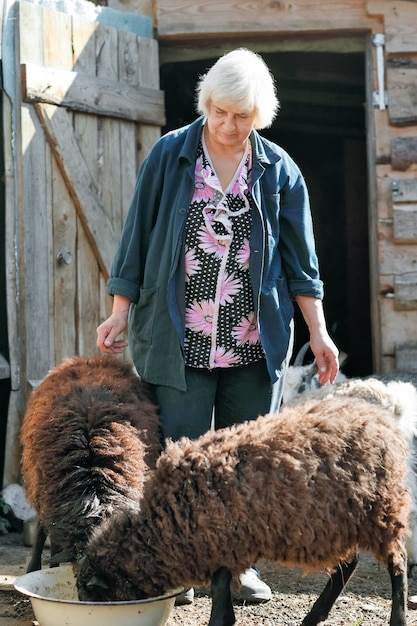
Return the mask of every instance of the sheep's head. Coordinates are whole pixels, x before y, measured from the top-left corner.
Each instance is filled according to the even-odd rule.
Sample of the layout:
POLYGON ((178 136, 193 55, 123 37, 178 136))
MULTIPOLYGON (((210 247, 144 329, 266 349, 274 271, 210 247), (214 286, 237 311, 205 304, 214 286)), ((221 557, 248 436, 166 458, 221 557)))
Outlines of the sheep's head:
POLYGON ((88 556, 84 555, 78 562, 76 576, 78 595, 80 601, 94 602, 110 602, 140 600, 148 596, 139 590, 135 582, 118 569, 108 569, 104 571, 101 566, 93 562, 88 556))
POLYGON ((111 583, 108 577, 102 572, 96 574, 96 569, 87 556, 83 556, 78 563, 76 576, 78 595, 80 601, 95 602, 102 602, 111 601, 114 599, 109 597, 112 592, 111 583))
POLYGON ((315 360, 312 364, 301 366, 289 366, 285 375, 285 378, 283 392, 283 403, 285 404, 302 394, 318 388, 321 386, 317 377, 318 369, 315 360))
POLYGON ((137 533, 132 518, 137 518, 138 511, 127 508, 115 510, 109 518, 102 521, 98 528, 94 529, 82 555, 78 559, 75 568, 75 575, 77 583, 78 594, 80 601, 101 602, 111 602, 140 600, 161 595, 165 592, 158 580, 152 579, 152 573, 145 573, 145 569, 140 566, 141 558, 136 558, 143 542, 136 537, 137 533))
MULTIPOLYGON (((302 347, 295 358, 293 365, 288 367, 285 376, 283 390, 283 404, 286 404, 299 396, 313 391, 321 387, 318 377, 318 368, 315 359, 312 363, 305 365, 303 363, 305 356, 309 348, 309 343, 305 343, 302 347)), ((340 353, 339 358, 339 366, 341 367, 348 357, 345 353, 340 353)), ((342 382, 346 380, 346 376, 339 371, 335 382, 342 382)))

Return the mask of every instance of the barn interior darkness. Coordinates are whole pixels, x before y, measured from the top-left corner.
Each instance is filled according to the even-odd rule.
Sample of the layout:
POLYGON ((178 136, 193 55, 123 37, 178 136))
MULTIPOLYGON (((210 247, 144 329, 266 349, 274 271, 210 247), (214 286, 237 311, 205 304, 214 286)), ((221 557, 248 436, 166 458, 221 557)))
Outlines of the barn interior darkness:
MULTIPOLYGON (((324 306, 329 330, 339 349, 347 354, 348 358, 343 370, 348 376, 362 376, 372 373, 369 271, 366 135, 365 56, 364 51, 344 52, 299 51, 269 52, 257 50, 261 53, 274 75, 281 107, 278 117, 271 128, 261 131, 263 135, 281 145, 296 161, 304 174, 310 193, 316 240, 322 278, 325 284, 324 306)), ((203 58, 200 50, 194 58, 189 54, 186 60, 170 60, 167 53, 161 60, 161 89, 165 90, 167 123, 164 131, 181 126, 195 119, 194 95, 196 82, 216 60, 217 56, 203 58)), ((296 339, 294 354, 308 339, 308 333, 300 314, 296 310, 296 339)))

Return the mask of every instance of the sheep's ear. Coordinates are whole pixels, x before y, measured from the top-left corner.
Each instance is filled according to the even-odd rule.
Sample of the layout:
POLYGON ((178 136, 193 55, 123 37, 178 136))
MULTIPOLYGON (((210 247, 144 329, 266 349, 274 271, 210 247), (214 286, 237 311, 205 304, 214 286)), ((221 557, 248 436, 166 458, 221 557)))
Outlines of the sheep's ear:
POLYGON ((306 342, 300 349, 294 360, 293 366, 302 366, 306 354, 310 346, 310 342, 306 342))
POLYGON ((341 367, 345 364, 348 359, 348 354, 347 354, 343 351, 339 353, 338 361, 339 359, 339 367, 341 367))
POLYGON ((315 359, 308 371, 307 378, 308 381, 311 381, 313 378, 318 372, 318 368, 316 360, 315 359))
POLYGON ((87 587, 90 588, 97 587, 103 589, 108 590, 108 586, 104 580, 100 578, 96 575, 94 575, 87 583, 87 587))

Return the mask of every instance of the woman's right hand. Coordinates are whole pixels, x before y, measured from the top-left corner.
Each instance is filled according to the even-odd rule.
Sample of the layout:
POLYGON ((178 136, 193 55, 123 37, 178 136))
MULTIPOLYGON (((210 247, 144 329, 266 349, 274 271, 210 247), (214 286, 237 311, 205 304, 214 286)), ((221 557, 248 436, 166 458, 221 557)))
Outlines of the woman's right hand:
POLYGON ((113 311, 109 318, 97 327, 97 346, 101 352, 105 353, 116 354, 121 353, 124 348, 128 346, 128 342, 117 338, 127 328, 128 316, 130 304, 130 300, 125 297, 114 295, 113 311))

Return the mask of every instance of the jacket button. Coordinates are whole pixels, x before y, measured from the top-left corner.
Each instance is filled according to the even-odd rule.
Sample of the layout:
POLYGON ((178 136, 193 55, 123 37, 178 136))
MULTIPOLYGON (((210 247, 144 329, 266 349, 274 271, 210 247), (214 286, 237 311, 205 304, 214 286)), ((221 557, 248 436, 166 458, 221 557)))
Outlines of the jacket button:
POLYGON ((181 208, 179 211, 180 214, 184 214, 188 211, 184 208, 181 208))

